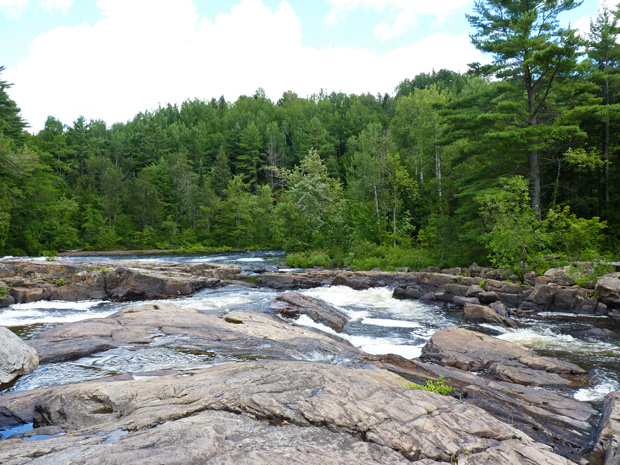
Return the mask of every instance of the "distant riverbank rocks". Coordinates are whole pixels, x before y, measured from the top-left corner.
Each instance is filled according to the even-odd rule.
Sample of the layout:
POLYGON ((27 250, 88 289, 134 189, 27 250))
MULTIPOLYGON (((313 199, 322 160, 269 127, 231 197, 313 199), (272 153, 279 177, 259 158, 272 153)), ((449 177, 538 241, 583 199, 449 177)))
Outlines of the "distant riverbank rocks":
POLYGON ((224 281, 237 279, 241 271, 240 267, 227 265, 132 262, 106 262, 103 266, 90 263, 66 263, 51 261, 9 260, 0 262, 0 287, 6 295, 0 298, 0 306, 6 306, 16 303, 28 303, 43 300, 61 300, 74 301, 96 299, 120 301, 166 298, 191 295, 201 289, 222 285, 224 281))
POLYGON ((397 299, 413 299, 442 304, 447 303, 463 307, 470 305, 492 306, 500 304, 509 313, 501 316, 526 316, 542 312, 559 312, 602 316, 606 314, 620 323, 620 273, 613 273, 602 276, 594 289, 588 289, 572 284, 572 279, 565 269, 554 269, 542 276, 537 277, 530 272, 525 283, 499 280, 504 274, 499 270, 474 266, 464 270, 460 268, 438 271, 401 271, 397 272, 367 271, 320 270, 308 269, 300 273, 272 273, 263 275, 256 280, 256 285, 282 290, 305 289, 322 286, 344 285, 356 289, 387 286, 394 287, 393 297, 397 299))

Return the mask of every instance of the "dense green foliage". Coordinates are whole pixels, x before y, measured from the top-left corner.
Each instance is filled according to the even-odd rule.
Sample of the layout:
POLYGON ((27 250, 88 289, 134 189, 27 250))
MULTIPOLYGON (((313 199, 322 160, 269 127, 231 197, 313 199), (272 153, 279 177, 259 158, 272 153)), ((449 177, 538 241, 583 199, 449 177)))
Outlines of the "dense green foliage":
POLYGON ((7 96, 8 83, 0 80, 0 254, 40 254, 68 249, 165 248, 204 250, 210 248, 285 248, 290 265, 324 266, 336 263, 356 268, 450 266, 487 262, 523 274, 551 255, 558 262, 589 260, 618 251, 620 242, 620 120, 620 53, 616 11, 603 10, 593 21, 587 43, 557 24, 557 15, 575 6, 572 0, 476 2, 474 14, 467 17, 477 32, 471 37, 476 46, 494 57, 491 66, 474 65, 465 75, 443 69, 402 81, 392 97, 322 92, 304 99, 289 91, 274 103, 261 90, 228 103, 225 99, 191 100, 136 115, 131 121, 111 125, 81 117, 68 126, 51 116, 37 135, 27 133, 17 105, 7 96))

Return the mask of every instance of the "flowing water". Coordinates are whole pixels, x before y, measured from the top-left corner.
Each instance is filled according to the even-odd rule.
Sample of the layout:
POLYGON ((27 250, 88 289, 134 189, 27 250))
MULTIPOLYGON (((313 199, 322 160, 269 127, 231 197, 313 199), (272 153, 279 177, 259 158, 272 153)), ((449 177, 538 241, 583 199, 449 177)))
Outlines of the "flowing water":
MULTIPOLYGON (((394 353, 409 358, 419 357, 422 347, 434 332, 442 328, 455 325, 473 328, 461 322, 462 310, 450 306, 440 307, 413 301, 391 299, 392 288, 374 288, 358 291, 340 285, 300 291, 305 295, 332 304, 348 316, 347 335, 338 335, 364 351, 373 354, 394 353)), ((607 392, 620 389, 620 336, 605 342, 576 337, 575 332, 593 327, 610 327, 607 317, 588 317, 556 313, 541 315, 540 319, 522 319, 520 329, 509 329, 493 325, 477 327, 488 334, 534 349, 537 353, 574 362, 588 370, 593 380, 592 387, 568 393, 581 401, 599 403, 607 392)), ((248 360, 251 354, 238 352, 215 352, 193 347, 187 341, 161 336, 147 347, 137 349, 117 348, 70 362, 46 364, 21 377, 7 390, 18 391, 53 385, 69 383, 121 373, 138 373, 171 368, 197 368, 231 361, 248 360)), ((28 304, 18 304, 0 310, 0 325, 7 326, 26 340, 57 324, 92 318, 102 318, 135 303, 117 303, 102 301, 72 302, 48 301, 28 304)), ((191 297, 174 300, 175 304, 218 314, 250 309, 268 312, 271 301, 278 295, 279 291, 242 287, 205 289, 191 297)), ((110 260, 175 261, 194 263, 215 263, 240 265, 245 273, 258 273, 264 270, 273 271, 283 267, 284 253, 271 251, 199 255, 113 256, 79 257, 62 258, 60 260, 102 262, 110 260)), ((336 335, 331 329, 302 315, 296 323, 336 335)), ((313 354, 308 354, 307 360, 313 360, 313 354)))

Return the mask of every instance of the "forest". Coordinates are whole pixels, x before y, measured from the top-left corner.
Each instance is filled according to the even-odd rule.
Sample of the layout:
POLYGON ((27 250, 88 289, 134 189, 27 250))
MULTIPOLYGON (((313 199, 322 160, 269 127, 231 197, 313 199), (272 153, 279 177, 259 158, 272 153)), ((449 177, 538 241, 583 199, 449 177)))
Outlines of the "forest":
POLYGON ((289 90, 273 103, 260 88, 252 95, 236 99, 189 100, 137 114, 132 120, 108 126, 105 121, 81 117, 69 124, 49 115, 42 131, 32 135, 7 91, 12 84, 0 79, 0 255, 53 255, 64 250, 160 249, 203 250, 276 248, 286 250, 290 265, 337 265, 363 269, 438 266, 466 266, 474 262, 512 268, 518 275, 550 263, 614 259, 620 249, 620 58, 618 9, 600 9, 586 38, 559 26, 558 16, 579 4, 571 0, 480 2, 467 19, 476 31, 471 42, 492 57, 492 64, 473 63, 465 74, 443 69, 413 76, 383 95, 352 95, 321 90, 308 98, 289 90))

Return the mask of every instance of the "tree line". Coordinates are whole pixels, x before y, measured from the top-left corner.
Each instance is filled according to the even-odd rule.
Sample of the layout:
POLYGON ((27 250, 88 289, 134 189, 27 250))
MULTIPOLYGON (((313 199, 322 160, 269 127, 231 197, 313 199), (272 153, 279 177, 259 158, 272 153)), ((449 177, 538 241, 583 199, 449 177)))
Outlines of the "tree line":
POLYGON ((578 5, 572 0, 476 2, 473 14, 466 17, 475 30, 473 44, 493 57, 490 65, 471 64, 466 74, 443 69, 420 74, 399 84, 392 95, 349 94, 322 91, 305 99, 290 91, 273 103, 262 89, 229 103, 224 97, 207 101, 195 99, 137 114, 130 122, 111 124, 81 117, 68 126, 50 115, 39 133, 29 135, 16 103, 6 94, 10 84, 0 79, 0 254, 33 255, 71 249, 143 249, 284 248, 294 260, 307 264, 339 263, 360 268, 468 264, 473 261, 511 267, 522 274, 546 256, 562 261, 588 260, 620 250, 620 177, 619 160, 620 94, 618 9, 602 9, 592 21, 587 40, 558 25, 558 15, 578 5))

